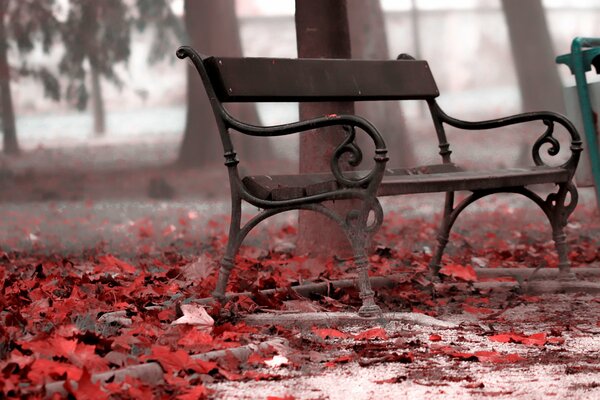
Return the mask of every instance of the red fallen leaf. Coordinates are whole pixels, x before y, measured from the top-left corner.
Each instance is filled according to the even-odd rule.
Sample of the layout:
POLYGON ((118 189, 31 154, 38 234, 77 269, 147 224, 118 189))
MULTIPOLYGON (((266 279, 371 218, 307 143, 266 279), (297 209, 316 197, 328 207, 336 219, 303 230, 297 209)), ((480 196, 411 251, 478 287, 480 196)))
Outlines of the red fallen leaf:
POLYGON ((243 372, 243 377, 247 379, 258 381, 270 381, 279 380, 283 377, 281 375, 259 372, 251 370, 250 370, 243 372))
POLYGON ((116 398, 122 397, 136 399, 148 399, 153 398, 153 391, 151 387, 138 379, 130 376, 125 376, 124 381, 118 383, 113 381, 112 383, 105 383, 104 386, 108 393, 110 393, 116 398), (115 396, 115 394, 129 395, 129 397, 125 396, 115 396))
POLYGON ((450 346, 444 346, 437 349, 439 351, 451 357, 459 359, 465 361, 474 361, 498 363, 508 363, 517 362, 523 359, 516 353, 509 354, 505 354, 499 353, 495 351, 478 351, 474 353, 459 352, 450 346))
POLYGON ((488 339, 495 342, 505 343, 509 343, 512 339, 514 335, 515 337, 516 335, 508 333, 509 334, 500 334, 489 336, 488 339))
POLYGON ((230 371, 226 369, 222 368, 217 369, 221 375, 226 379, 230 381, 238 381, 243 379, 243 375, 236 372, 230 371))
POLYGON ((91 375, 88 370, 84 367, 80 378, 77 382, 77 389, 75 390, 71 387, 69 379, 63 385, 66 391, 74 397, 79 400, 99 400, 108 399, 108 394, 101 389, 101 385, 92 383, 91 379, 91 375))
POLYGON ((204 386, 200 384, 196 384, 192 389, 182 394, 179 394, 177 397, 178 400, 199 400, 206 399, 210 391, 204 386))
POLYGON ((198 346, 202 347, 207 346, 211 346, 213 342, 213 337, 209 334, 200 330, 193 328, 188 331, 185 335, 181 336, 177 343, 178 345, 186 347, 198 346))
POLYGON ((343 355, 325 363, 324 365, 329 368, 333 367, 337 364, 341 364, 350 362, 354 358, 353 355, 343 355))
POLYGON ((293 396, 291 395, 285 395, 284 397, 272 396, 267 396, 267 400, 293 400, 297 399, 293 396))
POLYGON ((257 352, 253 352, 248 358, 246 362, 249 364, 260 364, 258 365, 264 364, 264 363, 268 358, 257 352))
POLYGON ((508 354, 502 354, 495 351, 478 351, 473 354, 478 358, 478 360, 482 362, 503 363, 511 363, 516 362, 522 360, 522 357, 518 354, 514 353, 508 354))
POLYGON ((77 343, 75 351, 69 354, 68 358, 71 363, 81 368, 88 368, 94 372, 100 371, 108 368, 108 362, 102 357, 101 357, 95 353, 96 347, 95 345, 87 345, 84 343, 77 343))
POLYGON ((445 353, 451 357, 456 358, 467 361, 479 361, 478 357, 474 354, 470 353, 462 352, 453 351, 455 352, 451 352, 445 353))
POLYGON ((41 358, 36 360, 32 363, 31 368, 27 375, 33 384, 41 384, 49 378, 53 380, 65 379, 65 374, 68 379, 73 379, 77 380, 81 377, 82 371, 81 369, 75 366, 46 359, 41 358))
POLYGON ((337 114, 328 114, 327 117, 330 118, 336 118, 337 116, 337 114))
POLYGON ((388 336, 386 332, 383 328, 373 328, 357 334, 354 337, 355 340, 366 340, 379 339, 384 340, 388 339, 388 336))
POLYGON ((328 328, 319 328, 313 327, 312 330, 313 333, 319 336, 323 339, 332 338, 342 338, 340 339, 348 338, 348 335, 336 329, 328 328))
POLYGON ((599 321, 598 320, 596 324, 599 328, 600 326, 600 320, 599 321))
POLYGON ((107 266, 115 266, 123 272, 133 274, 138 270, 134 266, 115 257, 109 254, 104 256, 99 257, 99 262, 107 266))
POLYGON ((465 304, 462 305, 463 310, 469 313, 474 314, 490 314, 494 312, 495 311, 489 308, 479 307, 475 307, 465 304))
POLYGON ((545 333, 538 333, 527 336, 509 332, 501 334, 489 336, 489 340, 497 342, 506 343, 512 342, 515 343, 519 343, 527 345, 533 345, 542 346, 548 341, 545 333))
POLYGON ((54 336, 49 339, 19 343, 23 349, 32 351, 34 354, 49 357, 57 356, 67 358, 74 353, 77 346, 77 341, 64 338, 60 336, 54 336))
POLYGON ((473 282, 477 281, 477 276, 475 271, 471 265, 464 266, 457 264, 448 264, 441 268, 439 272, 444 275, 449 276, 468 282, 473 282))
POLYGON ((167 346, 153 345, 151 351, 151 355, 143 357, 144 360, 152 359, 158 361, 168 374, 182 370, 193 370, 199 373, 207 373, 216 368, 217 368, 217 364, 214 362, 192 359, 187 352, 182 350, 172 351, 167 346))
POLYGON ((432 334, 429 336, 429 340, 433 342, 437 342, 442 340, 442 337, 440 335, 436 334, 432 334))
POLYGON ((536 333, 522 339, 521 342, 522 343, 526 345, 529 345, 544 346, 547 341, 546 334, 547 333, 536 333))

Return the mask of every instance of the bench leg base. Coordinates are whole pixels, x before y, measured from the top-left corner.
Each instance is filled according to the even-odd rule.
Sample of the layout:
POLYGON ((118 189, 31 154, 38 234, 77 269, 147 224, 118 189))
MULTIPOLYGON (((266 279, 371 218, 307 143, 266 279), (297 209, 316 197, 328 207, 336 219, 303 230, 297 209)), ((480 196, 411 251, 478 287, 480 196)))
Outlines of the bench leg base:
POLYGON ((221 267, 219 271, 217 282, 215 289, 212 293, 212 297, 223 305, 226 299, 225 292, 231 271, 233 269, 234 265, 233 259, 225 256, 221 262, 221 267))
POLYGON ((358 312, 359 317, 368 318, 378 317, 382 316, 382 311, 380 307, 378 305, 374 304, 363 304, 360 308, 358 312))

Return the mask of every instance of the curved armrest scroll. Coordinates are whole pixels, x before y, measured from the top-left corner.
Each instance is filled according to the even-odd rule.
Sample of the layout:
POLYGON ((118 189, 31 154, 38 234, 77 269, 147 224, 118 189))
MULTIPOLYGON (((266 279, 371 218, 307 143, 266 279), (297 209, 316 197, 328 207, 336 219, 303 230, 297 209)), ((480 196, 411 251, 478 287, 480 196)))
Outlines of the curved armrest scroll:
POLYGON ((540 149, 543 144, 551 144, 547 151, 549 155, 554 156, 558 154, 560 150, 560 145, 557 139, 553 136, 554 128, 554 123, 561 125, 566 129, 570 136, 571 142, 570 144, 571 156, 561 167, 574 170, 578 164, 579 154, 582 150, 582 143, 581 138, 577 130, 572 123, 565 117, 560 114, 552 112, 532 112, 519 114, 497 119, 473 122, 460 120, 449 116, 441 110, 436 103, 435 108, 441 121, 449 125, 460 129, 469 130, 480 130, 493 129, 528 122, 537 121, 541 121, 547 126, 546 130, 538 139, 533 146, 532 151, 533 158, 536 165, 546 165, 540 156, 540 149))

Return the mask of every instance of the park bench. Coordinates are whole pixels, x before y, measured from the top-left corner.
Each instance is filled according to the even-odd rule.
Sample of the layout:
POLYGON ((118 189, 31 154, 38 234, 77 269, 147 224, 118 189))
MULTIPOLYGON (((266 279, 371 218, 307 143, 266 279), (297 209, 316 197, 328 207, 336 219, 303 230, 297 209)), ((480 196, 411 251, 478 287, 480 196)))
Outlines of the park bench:
POLYGON ((367 245, 370 237, 381 225, 384 215, 377 197, 432 192, 446 192, 444 212, 435 250, 430 263, 431 272, 437 275, 451 228, 457 217, 468 205, 485 196, 501 192, 517 193, 528 197, 538 205, 549 219, 558 256, 559 279, 573 279, 567 255, 567 246, 564 228, 568 217, 577 204, 577 191, 572 181, 581 149, 580 137, 570 121, 558 114, 550 112, 527 113, 481 122, 467 122, 452 118, 443 112, 436 102, 439 93, 427 62, 401 55, 398 60, 380 61, 326 59, 224 58, 202 56, 189 47, 181 47, 176 54, 181 59, 189 57, 200 75, 212 107, 220 133, 230 183, 232 206, 229 238, 213 297, 222 301, 239 246, 252 228, 268 217, 290 210, 311 210, 328 216, 341 226, 352 245, 362 305, 358 314, 365 317, 378 315, 381 311, 375 302, 368 275, 367 245), (437 135, 442 163, 430 166, 400 169, 386 169, 387 151, 384 140, 372 123, 357 115, 326 115, 308 120, 274 126, 258 126, 249 124, 232 117, 223 106, 226 102, 264 102, 371 101, 375 100, 423 100, 428 104, 437 135), (347 134, 332 155, 330 173, 241 177, 229 130, 253 136, 270 137, 294 134, 332 126, 342 126, 347 134), (533 167, 523 168, 470 171, 459 167, 451 161, 451 153, 444 129, 445 125, 468 130, 486 130, 538 120, 544 130, 532 147, 533 167), (362 153, 355 139, 357 128, 368 136, 374 144, 374 164, 367 171, 347 171, 341 166, 345 156, 353 166, 360 163, 362 153), (554 134, 555 123, 561 125, 571 135, 569 160, 557 166, 548 165, 541 155, 543 145, 550 157, 560 152, 560 145, 554 134), (343 215, 327 205, 326 200, 357 199, 350 211, 343 215), (241 205, 243 200, 263 210, 241 226, 241 205), (553 184, 559 187, 544 199, 527 186, 535 184, 553 184), (469 191, 469 195, 456 205, 454 196, 456 191, 469 191))

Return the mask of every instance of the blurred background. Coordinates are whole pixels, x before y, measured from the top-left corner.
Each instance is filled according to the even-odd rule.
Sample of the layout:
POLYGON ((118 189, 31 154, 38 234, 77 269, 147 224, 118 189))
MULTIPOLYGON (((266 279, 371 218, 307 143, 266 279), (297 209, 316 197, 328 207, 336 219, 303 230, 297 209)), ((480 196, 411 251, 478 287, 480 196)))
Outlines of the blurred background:
MULTIPOLYGON (((0 100, 3 138, 0 159, 0 202, 16 205, 25 201, 98 201, 106 198, 177 200, 199 198, 209 200, 227 192, 220 145, 211 114, 206 109, 196 75, 174 55, 178 45, 191 44, 202 53, 226 56, 297 57, 293 0, 0 0, 0 100)), ((376 1, 348 0, 353 58, 383 59, 406 53, 429 62, 441 93, 439 104, 451 115, 464 119, 487 119, 522 111, 551 110, 564 113, 563 87, 575 85, 568 67, 555 65, 554 57, 569 52, 571 40, 577 36, 600 37, 600 0, 386 0, 376 1)), ((437 145, 424 104, 404 102, 399 106, 362 110, 385 133, 394 164, 438 162, 437 145)), ((520 132, 475 139, 449 135, 451 141, 458 141, 456 156, 464 155, 490 164, 517 165, 529 160, 530 146, 540 133, 539 128, 530 136, 520 132), (501 156, 498 148, 515 147, 501 156)), ((244 167, 281 172, 296 170, 297 154, 296 139, 270 140, 266 142, 238 141, 244 167)), ((239 112, 266 125, 298 120, 298 104, 262 104, 239 112)), ((593 72, 589 81, 598 80, 593 72)))
MULTIPOLYGON (((194 42, 185 31, 206 23, 206 15, 235 11, 236 20, 224 15, 223 24, 238 23, 243 55, 266 57, 297 57, 293 0, 243 0, 218 2, 192 1, 186 6, 184 0, 118 0, 96 1, 74 0, 4 0, 4 33, 2 39, 6 47, 18 150, 26 153, 35 150, 67 147, 126 146, 131 143, 161 143, 161 152, 147 162, 176 160, 186 126, 187 98, 186 63, 175 59, 174 52, 178 45, 194 42), (210 3, 236 3, 232 10, 210 3), (184 21, 185 11, 191 14, 184 21)), ((349 3, 369 13, 356 16, 353 26, 363 24, 355 35, 372 36, 385 35, 387 55, 368 43, 354 58, 384 58, 406 53, 429 61, 441 92, 440 103, 448 113, 465 118, 482 118, 516 112, 522 109, 553 109, 561 112, 561 99, 545 99, 545 95, 527 97, 527 91, 536 90, 534 79, 519 79, 519 66, 514 56, 518 54, 520 63, 534 63, 523 54, 543 55, 548 45, 527 34, 530 26, 508 28, 512 25, 539 23, 534 16, 526 15, 538 1, 462 0, 381 0, 384 26, 369 22, 379 5, 377 1, 363 2, 356 0, 349 3)), ((569 52, 570 41, 576 36, 600 36, 600 0, 543 0, 542 4, 547 24, 546 29, 551 50, 557 55, 569 52)), ((296 105, 259 105, 261 122, 268 124, 297 119, 296 105)), ((547 56, 529 67, 542 77, 553 75, 544 71, 551 69, 564 85, 574 85, 568 68, 556 66, 547 56)), ((229 39, 216 34, 211 38, 201 38, 200 42, 217 55, 231 53, 229 39)), ((402 109, 407 123, 418 125, 425 109, 416 104, 405 104, 402 109)), ((3 153, 17 153, 14 148, 4 140, 3 153)), ((3 105, 2 120, 12 119, 3 105)), ((182 160, 186 164, 204 164, 201 160, 182 160)), ((226 26, 231 35, 238 33, 235 26, 226 26)), ((3 123, 3 136, 13 134, 5 132, 11 124, 3 123)), ((134 153, 130 157, 142 159, 145 155, 134 153)), ((3 104, 11 100, 3 93, 3 104)), ((548 79, 548 86, 558 84, 548 79)))

